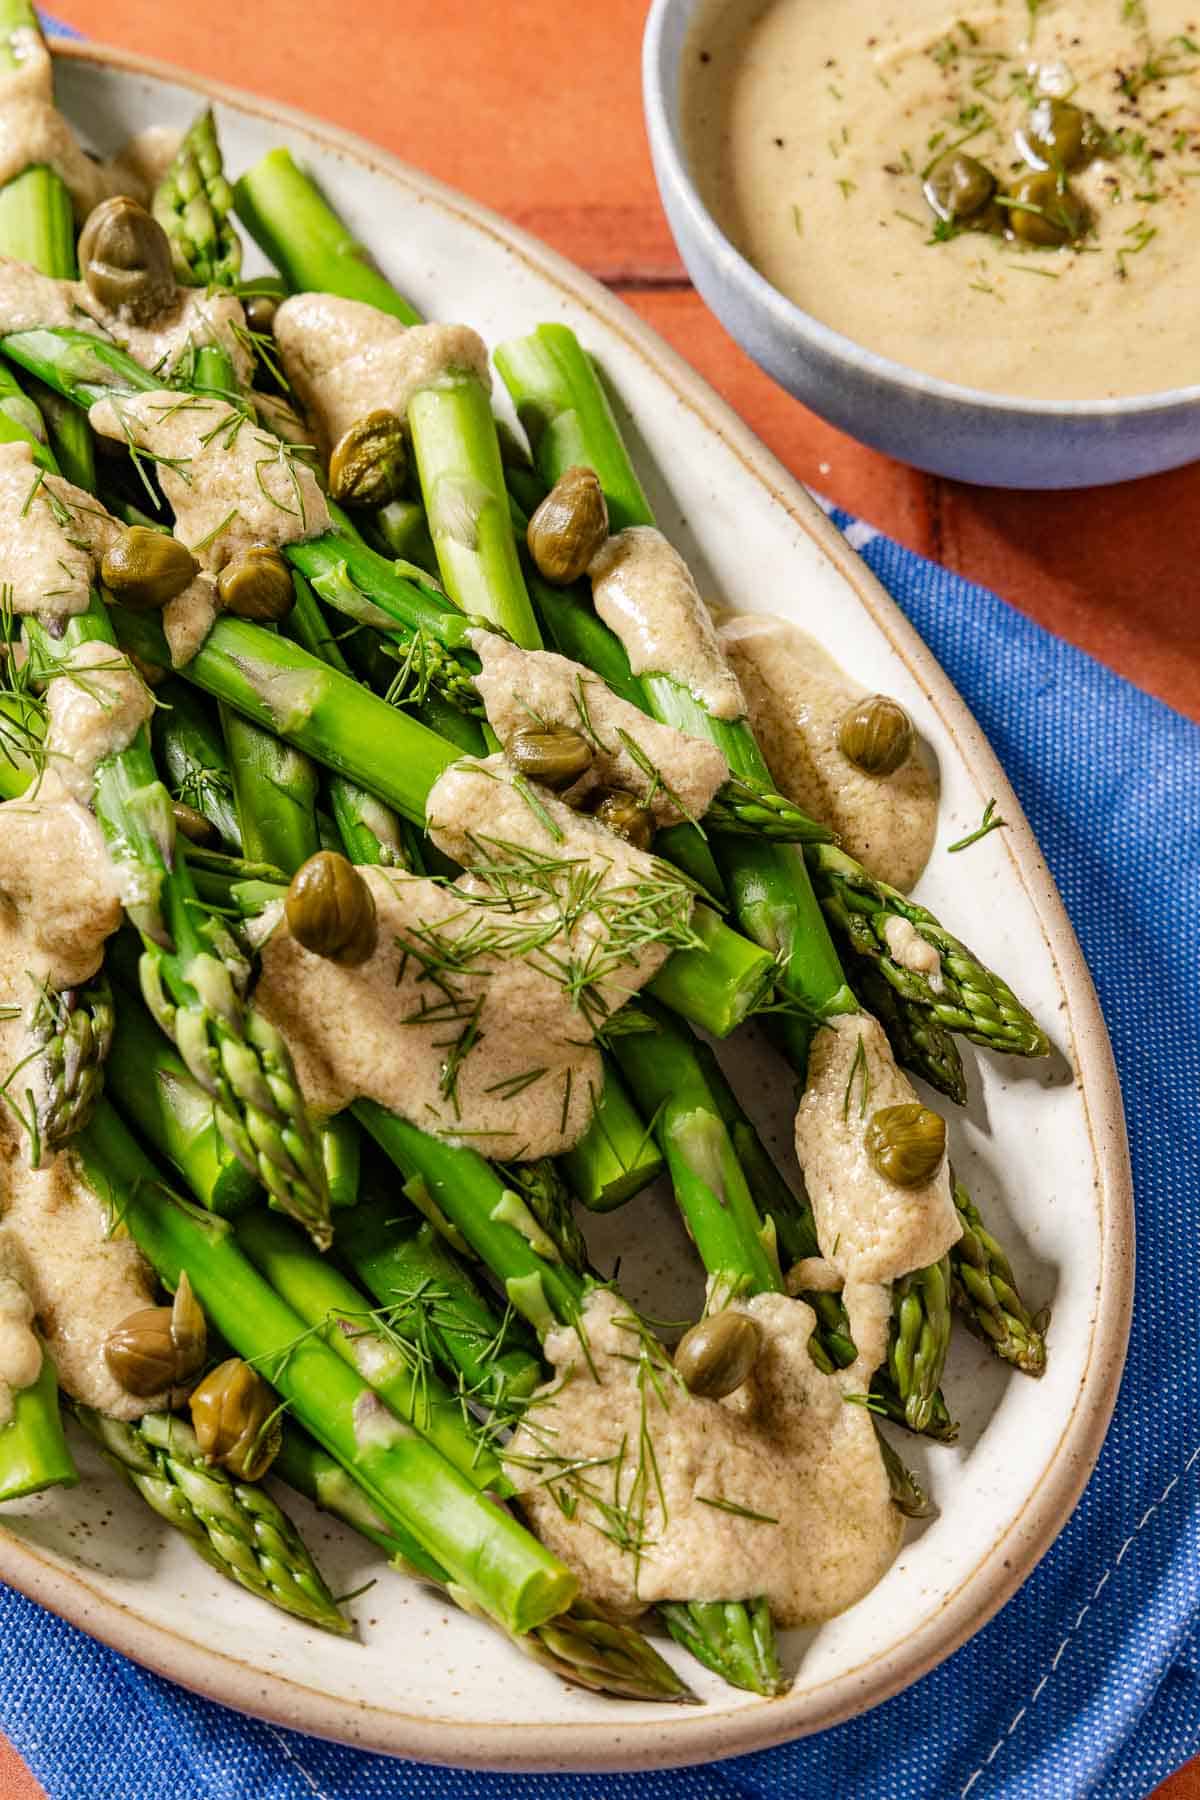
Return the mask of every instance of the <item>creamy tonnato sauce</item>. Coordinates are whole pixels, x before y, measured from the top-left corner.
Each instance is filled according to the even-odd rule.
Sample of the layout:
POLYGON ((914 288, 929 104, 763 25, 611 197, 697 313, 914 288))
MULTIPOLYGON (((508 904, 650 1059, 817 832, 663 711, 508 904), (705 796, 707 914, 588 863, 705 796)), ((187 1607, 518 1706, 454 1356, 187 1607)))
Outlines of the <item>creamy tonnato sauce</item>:
POLYGON ((673 948, 688 941, 692 894, 671 870, 543 791, 518 788, 503 756, 457 762, 433 786, 426 807, 430 839, 470 874, 461 887, 381 868, 361 870, 376 900, 377 948, 365 964, 347 967, 305 951, 279 918, 264 944, 255 1004, 287 1037, 306 1100, 318 1113, 333 1113, 357 1097, 371 1098, 425 1129, 508 1161, 557 1154, 583 1135, 603 1083, 603 1067, 592 1037, 596 1028, 653 977, 673 948), (587 906, 577 904, 584 883, 590 888, 587 906))
POLYGON ((684 53, 681 98, 686 154, 702 195, 726 235, 775 287, 825 324, 874 351, 949 381, 1035 399, 1097 399, 1171 389, 1200 377, 1190 301, 1200 286, 1200 14, 1193 0, 1009 0, 957 9, 938 0, 712 0, 698 14, 684 53), (1065 99, 1091 116, 1091 161, 1057 171, 1086 208, 1088 228, 1075 246, 1031 248, 1002 234, 1012 210, 996 206, 989 229, 947 229, 925 201, 923 182, 939 159, 960 152, 983 162, 1007 197, 1030 166, 1014 141, 1041 99, 1065 99))
POLYGON ((484 703, 489 723, 504 744, 519 732, 565 726, 583 736, 594 751, 590 769, 563 797, 575 807, 599 786, 614 786, 630 792, 652 811, 660 827, 703 817, 730 770, 721 750, 653 720, 618 696, 584 666, 554 653, 525 651, 493 633, 478 630, 470 638, 483 666, 476 683, 484 703))
POLYGON ((547 1336, 545 1350, 556 1374, 523 1419, 508 1451, 507 1468, 540 1537, 579 1573, 584 1597, 616 1615, 635 1616, 658 1599, 735 1600, 767 1595, 775 1622, 786 1627, 828 1620, 862 1597, 883 1575, 899 1547, 903 1522, 890 1497, 870 1414, 846 1396, 863 1388, 861 1369, 826 1377, 815 1366, 807 1348, 815 1317, 806 1303, 773 1293, 739 1304, 762 1327, 763 1348, 750 1381, 723 1402, 692 1396, 617 1296, 601 1288, 588 1299, 579 1329, 560 1327, 547 1336))
POLYGON ((166 379, 185 353, 211 344, 229 356, 237 382, 248 383, 252 369, 241 302, 233 294, 209 293, 199 288, 177 288, 172 302, 148 325, 135 324, 120 313, 102 306, 83 282, 51 278, 22 263, 0 257, 0 336, 37 329, 69 328, 93 333, 116 344, 142 367, 166 379))
POLYGON ((60 617, 86 611, 99 560, 122 529, 93 497, 57 475, 48 473, 35 464, 31 444, 18 441, 0 444, 0 564, 10 612, 60 617))
POLYGON ((74 651, 68 672, 49 683, 45 766, 27 794, 0 807, 0 1067, 20 1072, 0 1110, 0 1268, 4 1273, 0 1328, 0 1421, 11 1391, 29 1384, 28 1320, 7 1283, 19 1284, 68 1394, 119 1417, 134 1418, 165 1399, 133 1400, 113 1379, 103 1358, 103 1342, 116 1323, 152 1300, 154 1280, 132 1242, 117 1233, 68 1152, 55 1153, 38 1168, 30 1167, 36 1146, 29 1127, 47 1102, 45 1061, 31 1055, 45 1008, 95 974, 122 915, 118 882, 98 825, 84 803, 96 762, 129 742, 146 717, 150 698, 123 658, 108 646, 92 642, 74 651))
POLYGON ((153 456, 162 491, 175 512, 175 535, 190 548, 205 569, 214 572, 251 545, 279 546, 320 535, 330 527, 329 508, 310 468, 293 447, 260 429, 244 412, 224 401, 164 390, 104 398, 90 407, 89 420, 98 434, 145 450, 153 456))
POLYGON ((303 293, 285 300, 274 321, 274 336, 288 379, 328 450, 352 424, 373 410, 388 409, 404 419, 414 394, 458 372, 471 372, 491 389, 486 345, 470 327, 452 324, 407 325, 369 305, 322 293, 303 293))
POLYGON ((745 712, 744 698, 736 678, 718 645, 713 623, 687 564, 661 532, 650 526, 634 526, 609 537, 593 560, 589 570, 596 612, 623 642, 633 673, 667 674, 687 688, 714 717, 735 720, 745 712))
POLYGON ((838 728, 843 715, 864 690, 852 681, 814 639, 794 625, 769 614, 722 615, 718 632, 720 646, 740 679, 752 725, 778 788, 838 835, 844 847, 874 875, 905 891, 912 887, 927 862, 937 832, 937 785, 916 745, 899 768, 889 776, 868 775, 851 764, 838 747, 838 728))

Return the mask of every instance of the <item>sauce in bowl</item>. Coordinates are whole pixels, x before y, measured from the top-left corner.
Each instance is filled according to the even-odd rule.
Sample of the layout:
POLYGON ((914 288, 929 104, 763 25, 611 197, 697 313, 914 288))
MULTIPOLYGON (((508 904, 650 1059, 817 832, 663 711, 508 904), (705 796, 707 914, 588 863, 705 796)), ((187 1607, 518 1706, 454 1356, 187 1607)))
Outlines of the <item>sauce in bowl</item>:
POLYGON ((715 2, 698 12, 684 56, 681 107, 685 149, 699 192, 723 232, 770 283, 814 317, 868 348, 918 370, 976 388, 1038 400, 1088 400, 1164 391, 1200 379, 1191 300, 1200 288, 1200 0, 1001 0, 956 12, 939 0, 778 0, 742 5, 715 2))

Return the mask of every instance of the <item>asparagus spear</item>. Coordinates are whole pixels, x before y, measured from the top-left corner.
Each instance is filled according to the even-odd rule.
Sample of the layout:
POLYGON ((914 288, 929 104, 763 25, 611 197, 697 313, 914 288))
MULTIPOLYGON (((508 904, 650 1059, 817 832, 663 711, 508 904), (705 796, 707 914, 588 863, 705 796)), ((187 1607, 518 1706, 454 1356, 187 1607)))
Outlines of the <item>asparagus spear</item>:
POLYGON ((237 1247, 228 1223, 185 1206, 162 1186, 155 1171, 104 1103, 76 1144, 87 1177, 169 1288, 185 1269, 212 1326, 275 1386, 301 1424, 348 1470, 385 1518, 402 1524, 478 1606, 507 1630, 523 1632, 556 1617, 570 1605, 576 1590, 575 1578, 521 1527, 478 1491, 421 1436, 400 1424, 367 1385, 274 1292, 237 1247))
POLYGON ((1020 1296, 1007 1253, 986 1227, 962 1182, 954 1180, 954 1198, 964 1233, 949 1253, 952 1296, 970 1329, 991 1347, 997 1355, 1029 1375, 1040 1376, 1045 1368, 1045 1318, 1032 1316, 1020 1296))
POLYGON ((993 1050, 1032 1057, 1048 1054, 1048 1038, 1005 982, 979 961, 975 954, 943 928, 931 912, 868 873, 834 844, 816 844, 806 847, 805 856, 827 918, 855 952, 871 961, 901 1000, 921 1008, 943 1026, 993 1050), (884 929, 890 917, 906 919, 940 953, 941 971, 937 980, 896 961, 888 945, 884 929))
POLYGON ((194 119, 153 196, 152 211, 170 241, 177 280, 183 285, 229 286, 237 279, 241 265, 241 245, 230 219, 234 194, 227 179, 211 107, 205 109, 194 119))
POLYGON ((332 291, 375 306, 408 324, 419 323, 419 316, 375 268, 365 248, 357 241, 283 147, 272 150, 234 185, 234 204, 239 219, 284 277, 290 290, 332 291))
POLYGON ((955 1039, 936 1014, 917 1005, 904 1003, 873 960, 857 954, 843 943, 842 960, 850 985, 861 1005, 875 1016, 885 1031, 896 1063, 921 1077, 960 1106, 966 1104, 967 1096, 965 1071, 955 1039))
POLYGON ((264 861, 290 873, 319 848, 316 815, 319 786, 317 767, 307 755, 223 705, 219 711, 244 854, 248 859, 264 861))
POLYGON ((107 1085, 110 1098, 153 1148, 181 1174, 204 1208, 230 1218, 253 1204, 262 1191, 254 1177, 233 1154, 218 1128, 212 1098, 196 1081, 169 1039, 157 1028, 144 1006, 137 985, 137 958, 122 941, 109 954, 117 979, 116 1032, 107 1070, 107 1085))
POLYGON ((240 854, 243 848, 232 783, 219 723, 200 694, 180 678, 172 677, 156 689, 156 710, 150 725, 155 756, 172 797, 200 812, 213 825, 226 849, 240 854))
POLYGON ((147 1414, 135 1424, 119 1421, 78 1404, 72 1410, 109 1462, 160 1517, 184 1535, 205 1562, 232 1581, 285 1612, 337 1635, 351 1635, 352 1627, 339 1610, 293 1523, 263 1487, 233 1480, 223 1469, 206 1463, 191 1426, 177 1415, 147 1414))
POLYGON ((338 1225, 337 1249, 357 1278, 396 1324, 400 1318, 441 1369, 456 1377, 462 1393, 500 1420, 512 1418, 542 1379, 540 1360, 524 1340, 524 1328, 501 1318, 433 1224, 413 1209, 377 1194, 365 1197, 338 1225))
POLYGON ((258 1210, 238 1221, 237 1243, 279 1295, 317 1335, 366 1380, 396 1415, 412 1425, 476 1486, 507 1494, 512 1490, 496 1457, 469 1427, 469 1415, 429 1365, 418 1336, 408 1333, 401 1309, 373 1309, 364 1295, 326 1259, 314 1254, 289 1223, 258 1210))
POLYGON ((14 1393, 12 1419, 0 1429, 0 1502, 22 1498, 55 1486, 71 1487, 78 1483, 78 1474, 65 1439, 59 1405, 57 1373, 50 1355, 43 1349, 41 1368, 33 1384, 14 1393))
POLYGON ((64 1145, 89 1119, 103 1089, 105 1065, 111 1048, 113 1033, 112 993, 102 973, 80 988, 57 992, 41 985, 27 1025, 28 1051, 19 1068, 25 1073, 35 1061, 39 1066, 31 1123, 39 1151, 35 1163, 64 1145))

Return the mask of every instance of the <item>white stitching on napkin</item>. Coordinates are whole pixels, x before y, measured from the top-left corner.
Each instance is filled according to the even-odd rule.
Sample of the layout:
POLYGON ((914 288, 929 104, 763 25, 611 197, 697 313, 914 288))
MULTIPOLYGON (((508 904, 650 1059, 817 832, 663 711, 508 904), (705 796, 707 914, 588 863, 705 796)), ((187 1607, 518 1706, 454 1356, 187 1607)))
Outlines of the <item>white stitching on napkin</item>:
POLYGON ((317 1800, 331 1800, 329 1796, 321 1789, 315 1779, 292 1750, 284 1737, 272 1727, 268 1726, 269 1735, 274 1738, 286 1758, 299 1772, 308 1784, 317 1800))
POLYGON ((1105 1570, 1089 1598, 1058 1645, 1049 1669, 1039 1680, 1027 1703, 1021 1707, 984 1759, 974 1770, 959 1793, 959 1800, 965 1800, 977 1782, 1015 1732, 1041 1695, 1087 1615, 1109 1581, 1114 1567, 1119 1567, 1138 1535, 1167 1500, 1180 1481, 1189 1474, 1200 1459, 1200 1445, 1191 1454, 1182 1468, 1171 1479, 1158 1497, 1145 1511, 1132 1532, 1128 1535, 1118 1550, 1111 1567, 1105 1570))

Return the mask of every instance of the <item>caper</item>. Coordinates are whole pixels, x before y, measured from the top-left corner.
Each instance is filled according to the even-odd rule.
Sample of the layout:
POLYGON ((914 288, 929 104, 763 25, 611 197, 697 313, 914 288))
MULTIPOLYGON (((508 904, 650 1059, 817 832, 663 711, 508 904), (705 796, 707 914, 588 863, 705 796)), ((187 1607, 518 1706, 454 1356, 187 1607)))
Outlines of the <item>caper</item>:
POLYGON ((109 1332, 103 1347, 105 1363, 124 1391, 138 1398, 147 1398, 186 1386, 200 1372, 206 1356, 206 1323, 185 1271, 181 1273, 173 1305, 142 1309, 131 1314, 109 1332))
POLYGON ((357 420, 344 432, 332 449, 329 460, 329 493, 334 500, 345 506, 378 507, 396 498, 402 491, 407 473, 408 456, 403 423, 395 413, 385 409, 376 409, 357 420))
POLYGON ((1056 247, 1080 241, 1088 229, 1089 216, 1085 205, 1069 186, 1063 186, 1055 174, 1048 171, 1032 171, 1019 177, 1012 185, 1005 210, 1009 231, 1017 240, 1036 247, 1056 247))
POLYGON ((946 1148, 946 1128, 943 1118, 917 1101, 876 1109, 868 1123, 865 1142, 868 1154, 877 1171, 888 1180, 901 1187, 916 1187, 931 1180, 941 1164, 946 1148))
POLYGON ((929 206, 938 217, 946 221, 959 223, 981 213, 993 196, 997 185, 994 175, 982 162, 972 156, 959 152, 941 158, 925 180, 924 191, 929 206))
POLYGON ((1069 101, 1044 97, 1033 106, 1024 124, 1015 134, 1017 147, 1024 158, 1037 169, 1059 172, 1080 168, 1102 151, 1105 145, 1105 133, 1093 115, 1069 101))
POLYGON ((170 244, 164 229, 154 217, 129 196, 116 196, 101 203, 91 211, 78 240, 78 261, 87 289, 102 306, 138 324, 148 324, 175 301, 176 287, 170 244))
POLYGON ((857 701, 846 711, 839 724, 837 742, 842 755, 855 767, 870 775, 887 776, 895 772, 909 756, 915 734, 909 716, 900 704, 887 696, 876 694, 857 701))
POLYGON ((276 296, 266 293, 245 295, 242 302, 246 325, 255 333, 266 335, 273 331, 274 322, 281 300, 276 296))
POLYGON ((589 809, 605 827, 640 850, 649 851, 653 843, 656 828, 653 812, 639 803, 634 795, 623 789, 609 788, 599 790, 589 798, 589 809))
POLYGON ((176 800, 171 804, 177 831, 190 842, 202 848, 213 849, 220 847, 220 833, 210 820, 201 812, 184 802, 176 800))
POLYGON ((527 529, 527 546, 538 572, 550 583, 565 586, 581 578, 608 535, 608 512, 603 490, 593 469, 574 465, 564 472, 530 518, 527 529))
POLYGON ((222 1466, 239 1480, 255 1481, 263 1477, 280 1448, 282 1434, 275 1395, 263 1378, 246 1362, 234 1356, 213 1369, 192 1393, 189 1402, 193 1427, 205 1460, 222 1466))
POLYGON ((755 1367, 762 1345, 762 1332, 756 1320, 743 1313, 727 1310, 708 1316, 684 1334, 674 1353, 675 1366, 689 1391, 704 1398, 719 1399, 732 1393, 746 1381, 755 1367))
POLYGON ((185 545, 172 535, 150 527, 134 526, 124 531, 103 554, 100 572, 102 582, 122 604, 139 611, 159 610, 188 587, 199 571, 199 564, 185 545))
POLYGON ((584 736, 568 727, 557 726, 544 730, 527 730, 516 733, 506 744, 506 753, 510 762, 523 775, 557 791, 571 787, 590 767, 593 754, 592 747, 584 736))
POLYGON ((221 571, 217 583, 222 604, 225 609, 245 619, 274 623, 287 616, 294 604, 294 589, 289 565, 278 551, 266 545, 253 545, 232 558, 221 571))
POLYGON ((360 964, 372 955, 377 941, 377 922, 375 902, 370 888, 358 869, 338 852, 325 849, 310 857, 293 875, 285 901, 285 913, 292 936, 308 951, 344 965, 360 964))

